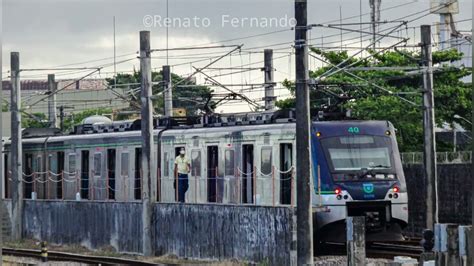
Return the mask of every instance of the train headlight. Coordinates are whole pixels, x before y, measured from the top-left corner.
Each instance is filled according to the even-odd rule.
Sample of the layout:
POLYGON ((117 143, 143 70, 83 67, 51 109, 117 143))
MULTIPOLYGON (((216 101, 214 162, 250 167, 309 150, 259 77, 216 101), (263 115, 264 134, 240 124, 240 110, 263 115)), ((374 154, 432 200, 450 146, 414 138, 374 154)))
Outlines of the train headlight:
POLYGON ((394 193, 393 196, 393 198, 397 199, 398 198, 398 194, 396 193, 394 193))
POLYGON ((400 191, 399 187, 398 186, 394 186, 393 188, 393 192, 395 193, 399 193, 400 191))
POLYGON ((319 137, 321 136, 321 132, 316 132, 316 136, 319 137))
POLYGON ((340 195, 342 192, 342 190, 341 189, 337 187, 338 188, 334 188, 336 189, 334 190, 336 195, 340 195))
POLYGON ((391 136, 391 132, 388 130, 386 130, 385 133, 385 135, 389 136, 390 134, 391 136))

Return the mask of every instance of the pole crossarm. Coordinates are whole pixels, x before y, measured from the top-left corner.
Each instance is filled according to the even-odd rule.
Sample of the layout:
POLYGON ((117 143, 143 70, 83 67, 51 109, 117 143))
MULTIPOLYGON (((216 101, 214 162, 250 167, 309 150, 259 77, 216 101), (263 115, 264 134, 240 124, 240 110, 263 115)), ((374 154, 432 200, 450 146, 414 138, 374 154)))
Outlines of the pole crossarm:
MULTIPOLYGON (((376 55, 392 48, 402 43, 407 41, 409 39, 404 39, 390 46, 380 50, 356 61, 346 66, 341 67, 342 63, 337 64, 339 65, 334 65, 332 68, 315 79, 319 80, 323 80, 346 69, 355 65, 376 55)), ((343 61, 346 62, 355 56, 351 56, 351 57, 343 61)))
MULTIPOLYGON (((366 50, 367 50, 375 44, 384 38, 384 35, 371 43, 367 46, 351 56, 339 63, 337 66, 338 67, 342 66, 361 53, 366 50)), ((406 42, 409 40, 406 38, 401 41, 400 41, 395 44, 388 47, 386 48, 388 49, 398 45, 401 43, 406 42)), ((333 72, 334 67, 333 67, 321 75, 320 78, 321 78, 333 72)), ((387 33, 387 35, 393 32, 403 25, 406 25, 404 24, 400 24, 387 33)), ((374 54, 370 55, 372 56, 386 50, 386 49, 382 49, 384 50, 380 50, 374 54)), ((341 70, 335 70, 338 72, 341 70)), ((353 64, 349 65, 350 66, 353 64)))
POLYGON ((228 88, 210 76, 202 71, 202 69, 199 69, 195 67, 193 67, 196 71, 202 74, 210 81, 216 85, 228 91, 233 94, 238 95, 240 98, 253 106, 258 109, 259 108, 263 108, 260 105, 246 96, 242 94, 237 93, 234 91, 228 88))
MULTIPOLYGON (((329 24, 312 24, 311 27, 322 27, 340 30, 358 33, 371 34, 373 34, 374 33, 366 31, 360 30, 352 29, 340 27, 329 24)), ((395 36, 387 34, 377 33, 374 34, 377 36, 388 37, 398 39, 403 39, 403 37, 395 36)))

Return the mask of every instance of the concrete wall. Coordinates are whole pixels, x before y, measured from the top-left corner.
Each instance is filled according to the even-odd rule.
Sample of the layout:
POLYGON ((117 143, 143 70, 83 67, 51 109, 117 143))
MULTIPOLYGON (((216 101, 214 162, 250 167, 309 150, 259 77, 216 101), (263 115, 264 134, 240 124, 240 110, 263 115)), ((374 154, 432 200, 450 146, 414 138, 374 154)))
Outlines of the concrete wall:
MULTIPOLYGON (((184 258, 207 259, 215 260, 232 259, 254 262, 268 261, 272 265, 288 265, 290 261, 290 251, 293 226, 292 219, 293 213, 290 208, 282 207, 276 207, 190 204, 156 204, 153 209, 153 246, 156 255, 173 255, 184 258)), ((121 252, 141 253, 141 203, 86 202, 64 201, 36 201, 26 200, 24 208, 24 222, 23 233, 25 238, 32 238, 58 244, 79 244, 92 249, 110 246, 121 252)))
POLYGON ((60 201, 39 201, 25 200, 24 209, 24 214, 23 237, 32 239, 45 240, 52 243, 59 244, 79 244, 91 249, 95 249, 110 246, 121 252, 141 253, 141 234, 142 230, 141 221, 141 204, 137 203, 90 202, 60 201))
MULTIPOLYGON (((439 214, 439 222, 444 223, 471 224, 472 197, 471 184, 471 164, 438 164, 438 180, 439 214)), ((407 183, 409 202, 409 225, 405 232, 409 235, 419 236, 425 227, 426 207, 426 183, 423 174, 423 165, 419 164, 412 164, 410 165, 404 165, 404 169, 407 183)))
POLYGON ((292 240, 292 212, 290 208, 280 207, 217 205, 197 205, 157 204, 154 209, 155 215, 155 238, 154 247, 157 255, 174 254, 180 257, 213 259, 232 258, 255 262, 268 261, 272 265, 290 265, 290 248, 292 240))

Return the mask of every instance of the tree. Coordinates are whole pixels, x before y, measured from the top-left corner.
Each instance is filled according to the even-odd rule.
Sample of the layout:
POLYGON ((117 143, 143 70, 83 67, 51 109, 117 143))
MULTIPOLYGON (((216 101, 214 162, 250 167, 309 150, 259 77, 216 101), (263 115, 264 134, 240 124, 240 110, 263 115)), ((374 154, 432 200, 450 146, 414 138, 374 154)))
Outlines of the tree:
MULTIPOLYGON (((197 86, 193 80, 185 81, 181 76, 171 73, 172 84, 180 84, 178 87, 173 89, 173 108, 185 108, 188 116, 197 115, 204 109, 204 105, 209 98, 210 98, 213 91, 208 86, 197 86)), ((116 79, 112 78, 107 79, 108 85, 112 87, 115 85, 115 79, 118 85, 133 84, 140 83, 141 77, 140 71, 135 71, 131 74, 117 74, 116 79)), ((156 84, 152 86, 153 95, 157 95, 157 97, 152 100, 155 111, 159 114, 163 114, 164 106, 164 102, 162 93, 164 87, 160 84, 156 84)), ((139 85, 131 85, 130 88, 129 100, 139 106, 140 104, 140 89, 133 90, 139 87, 139 85)), ((152 72, 152 82, 159 82, 163 80, 162 71, 158 72, 152 72)), ((215 110, 214 102, 210 101, 208 105, 210 110, 215 110)))
POLYGON ((22 128, 45 128, 49 127, 49 122, 46 116, 46 114, 42 113, 37 113, 29 114, 25 112, 21 112, 22 117, 21 124, 22 124, 22 128))
MULTIPOLYGON (((364 120, 390 120, 398 130, 397 135, 401 151, 421 151, 423 146, 422 105, 421 90, 423 86, 421 71, 415 69, 419 66, 420 58, 419 53, 407 51, 399 51, 395 50, 377 54, 373 51, 368 51, 374 55, 372 59, 360 61, 353 66, 362 67, 414 67, 414 71, 394 70, 359 70, 350 72, 365 80, 358 79, 342 71, 328 77, 318 83, 317 89, 312 90, 310 94, 311 108, 317 111, 326 108, 333 111, 338 108, 343 111, 352 110, 352 118, 364 120), (411 105, 403 101, 400 96, 415 102, 418 106, 411 105), (392 92, 391 94, 369 83, 375 84, 392 92), (329 101, 338 104, 328 107, 329 101)), ((470 84, 464 84, 459 79, 472 73, 470 68, 452 66, 446 63, 459 60, 463 55, 454 49, 445 51, 433 52, 433 63, 436 68, 434 76, 435 117, 437 125, 441 127, 445 122, 451 125, 455 122, 460 124, 465 128, 469 128, 468 122, 454 118, 455 114, 470 119, 472 102, 470 84)), ((332 51, 328 52, 317 49, 311 48, 312 54, 331 64, 336 65, 348 59, 344 66, 357 62, 357 58, 350 58, 346 51, 332 51)), ((330 66, 326 66, 310 71, 310 78, 316 78, 332 68, 330 66)), ((294 107, 294 98, 277 101, 277 106, 281 108, 294 107)), ((294 96, 294 83, 287 80, 283 83, 294 96)), ((438 143, 438 150, 449 149, 450 145, 446 143, 438 143)))

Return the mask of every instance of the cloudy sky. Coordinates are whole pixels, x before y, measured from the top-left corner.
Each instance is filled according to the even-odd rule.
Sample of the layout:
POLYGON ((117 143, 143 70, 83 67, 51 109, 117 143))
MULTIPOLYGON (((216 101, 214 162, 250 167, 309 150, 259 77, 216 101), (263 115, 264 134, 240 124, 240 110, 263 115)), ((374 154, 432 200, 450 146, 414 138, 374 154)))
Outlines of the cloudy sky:
MULTIPOLYGON (((2 53, 3 79, 8 75, 10 51, 20 51, 22 68, 40 68, 64 66, 71 67, 84 67, 107 66, 93 78, 111 77, 113 73, 113 19, 115 15, 117 67, 118 73, 138 69, 139 63, 135 54, 138 49, 139 30, 151 30, 152 48, 158 49, 179 47, 229 45, 244 44, 242 50, 222 59, 213 67, 261 67, 264 47, 275 49, 275 80, 280 81, 295 75, 290 45, 294 38, 294 31, 290 30, 293 14, 293 0, 167 0, 144 0, 3 0, 2 11, 3 42, 2 53), (174 20, 168 29, 168 39, 165 24, 166 12, 174 20), (267 25, 273 19, 279 22, 267 25)), ((438 15, 426 15, 431 2, 426 0, 382 0, 381 20, 407 20, 409 28, 393 33, 399 37, 410 37, 408 45, 418 42, 419 29, 413 28, 423 24, 433 24, 440 19, 438 15)), ((308 23, 338 23, 342 17, 344 23, 359 22, 361 12, 363 22, 369 21, 369 0, 309 0, 308 23)), ((189 74, 193 67, 202 67, 215 57, 230 51, 233 47, 184 51, 169 51, 168 62, 172 67, 172 71, 181 75, 189 74)), ((339 47, 341 42, 340 31, 316 27, 310 31, 311 44, 326 47, 339 47)), ((259 69, 215 77, 223 83, 244 84, 261 83, 264 77, 259 69)), ((471 31, 472 27, 472 0, 459 0, 459 14, 454 15, 459 29, 471 31)), ((344 31, 342 37, 342 44, 348 47, 360 47, 360 34, 344 31)), ((152 67, 159 69, 167 62, 165 51, 153 53, 152 67)), ((79 77, 87 72, 56 70, 57 79, 79 77)), ((23 72, 23 78, 36 79, 46 77, 47 72, 23 72)), ((209 70, 210 75, 221 75, 238 70, 209 70)), ((259 98, 264 94, 257 87, 249 96, 259 98)), ((395 43, 395 38, 387 38, 382 41, 382 46, 395 43)), ((368 45, 369 35, 363 34, 363 45, 368 45)), ((277 95, 284 97, 289 94, 283 90, 277 90, 277 95)), ((246 108, 245 104, 235 104, 231 109, 246 108)), ((383 24, 382 29, 393 27, 396 23, 383 24)), ((196 76, 199 83, 205 83, 203 76, 196 76)), ((310 67, 316 67, 318 63, 310 60, 310 67)), ((235 86, 236 90, 249 88, 235 86)), ((360 26, 349 26, 355 30, 360 26)))

